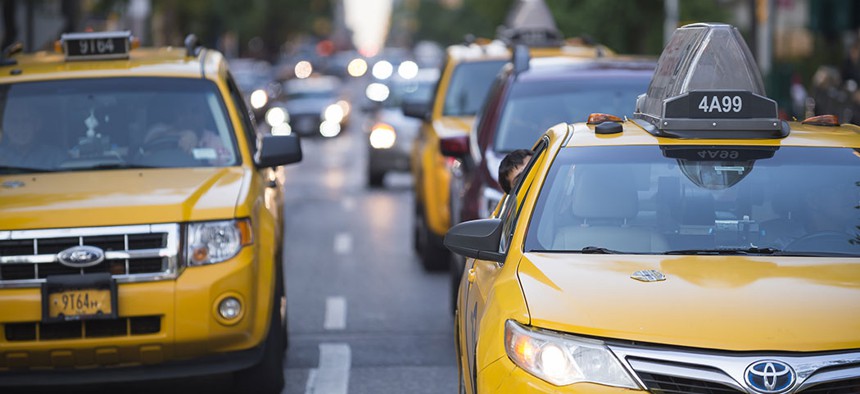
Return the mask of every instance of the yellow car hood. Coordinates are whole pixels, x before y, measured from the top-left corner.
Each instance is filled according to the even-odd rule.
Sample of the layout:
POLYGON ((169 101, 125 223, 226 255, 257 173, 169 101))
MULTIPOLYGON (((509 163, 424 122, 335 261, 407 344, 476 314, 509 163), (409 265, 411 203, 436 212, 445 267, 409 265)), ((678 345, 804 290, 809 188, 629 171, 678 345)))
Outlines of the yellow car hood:
POLYGON ((754 256, 648 256, 527 253, 520 261, 518 273, 532 325, 560 331, 607 338, 703 348, 745 351, 750 350, 818 351, 860 348, 860 259, 754 256), (640 270, 658 270, 666 276, 666 281, 646 282, 632 279, 631 275, 640 270))
POLYGON ((154 223, 229 218, 234 216, 241 189, 247 190, 248 185, 243 185, 250 176, 240 167, 228 168, 158 169, 60 173, 6 176, 0 177, 0 230, 76 227, 154 223))
POLYGON ((443 117, 434 121, 434 128, 438 134, 439 138, 451 137, 465 135, 469 133, 473 125, 475 118, 474 116, 467 116, 463 117, 443 117))

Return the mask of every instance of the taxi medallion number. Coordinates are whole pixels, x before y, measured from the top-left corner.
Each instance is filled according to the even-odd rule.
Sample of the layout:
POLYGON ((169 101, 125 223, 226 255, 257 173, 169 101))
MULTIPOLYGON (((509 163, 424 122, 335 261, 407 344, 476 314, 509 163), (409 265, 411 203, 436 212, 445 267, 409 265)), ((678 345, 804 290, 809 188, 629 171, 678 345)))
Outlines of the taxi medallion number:
POLYGON ((52 319, 60 318, 69 319, 75 319, 85 317, 112 314, 112 310, 111 293, 109 289, 86 289, 82 290, 70 290, 50 293, 48 301, 48 317, 52 319))

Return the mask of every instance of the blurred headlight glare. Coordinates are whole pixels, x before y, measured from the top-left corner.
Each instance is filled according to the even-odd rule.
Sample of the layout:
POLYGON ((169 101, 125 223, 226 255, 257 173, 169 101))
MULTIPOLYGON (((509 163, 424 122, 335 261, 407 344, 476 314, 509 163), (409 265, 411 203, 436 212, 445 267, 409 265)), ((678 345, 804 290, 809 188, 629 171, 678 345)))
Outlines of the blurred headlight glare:
POLYGON ((557 386, 564 386, 576 383, 586 382, 633 389, 640 389, 624 369, 618 360, 610 351, 603 342, 544 330, 533 329, 522 326, 511 320, 507 320, 505 328, 505 349, 510 359, 521 368, 535 376, 557 386))
POLYGON ((272 126, 271 130, 271 134, 274 135, 288 135, 292 134, 292 130, 290 125, 287 122, 272 126))
POLYGON ((324 137, 334 137, 338 135, 341 130, 341 125, 337 122, 327 121, 323 121, 320 126, 320 134, 324 137))
POLYGON ((389 88, 385 85, 380 83, 372 83, 367 86, 365 93, 367 98, 373 101, 378 102, 382 102, 386 100, 389 96, 390 92, 389 88))
POLYGON ((403 61, 398 67, 398 74, 401 78, 409 80, 414 78, 417 76, 419 68, 415 62, 411 61, 403 61))
POLYGON ((188 224, 188 230, 186 236, 186 248, 187 262, 189 266, 196 266, 223 262, 235 256, 243 247, 252 243, 251 225, 248 219, 237 220, 202 222, 192 222, 188 224))
POLYGON ((270 127, 274 127, 281 124, 288 122, 289 118, 287 112, 283 108, 279 107, 272 107, 267 111, 265 115, 265 119, 267 123, 270 127))
POLYGON ((372 68, 371 72, 374 77, 378 79, 383 80, 387 79, 391 77, 393 73, 393 65, 389 62, 385 60, 382 60, 375 63, 372 68))
POLYGON ((327 121, 337 123, 341 123, 344 118, 344 113, 343 109, 340 105, 336 104, 332 104, 327 106, 323 113, 323 117, 324 121, 327 121))
POLYGON ((296 78, 300 79, 309 78, 313 71, 313 67, 311 63, 307 61, 301 61, 296 64, 294 70, 296 78))
POLYGON ((348 116, 351 110, 351 106, 350 106, 349 102, 348 102, 344 100, 340 100, 335 103, 339 106, 340 106, 343 111, 344 117, 348 116))
POLYGON ((268 101, 268 95, 266 91, 262 89, 254 90, 250 96, 250 103, 254 109, 259 109, 264 107, 268 101))
POLYGON ((384 123, 378 123, 373 127, 369 136, 369 144, 375 149, 388 149, 394 146, 396 139, 396 133, 393 127, 384 123))
POLYGON ((367 63, 364 59, 358 58, 354 58, 356 59, 351 60, 347 66, 347 71, 351 77, 360 77, 366 74, 368 67, 367 63))

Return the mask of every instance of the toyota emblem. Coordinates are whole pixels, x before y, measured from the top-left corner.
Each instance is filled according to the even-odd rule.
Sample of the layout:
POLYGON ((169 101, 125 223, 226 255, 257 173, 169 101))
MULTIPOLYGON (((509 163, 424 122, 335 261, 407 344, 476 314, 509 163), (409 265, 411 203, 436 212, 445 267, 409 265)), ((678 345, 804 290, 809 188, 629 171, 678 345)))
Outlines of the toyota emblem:
POLYGON ((757 392, 767 394, 783 393, 794 385, 796 377, 794 370, 787 364, 783 362, 774 360, 762 360, 754 363, 747 367, 745 374, 745 379, 748 386, 757 392))

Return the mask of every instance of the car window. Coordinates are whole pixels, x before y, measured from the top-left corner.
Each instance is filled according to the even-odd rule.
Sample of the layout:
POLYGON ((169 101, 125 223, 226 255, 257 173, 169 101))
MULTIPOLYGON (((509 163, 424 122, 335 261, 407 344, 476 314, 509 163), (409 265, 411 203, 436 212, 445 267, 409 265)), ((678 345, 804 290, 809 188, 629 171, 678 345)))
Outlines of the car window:
POLYGON ((233 130, 222 99, 215 84, 206 79, 154 78, 116 78, 82 79, 21 83, 0 86, 0 165, 5 173, 49 171, 64 171, 134 167, 200 167, 236 165, 239 161, 233 130))
POLYGON ((620 117, 632 115, 637 96, 645 92, 648 86, 650 73, 643 73, 635 77, 602 78, 589 80, 557 80, 549 79, 515 84, 504 105, 495 138, 494 150, 502 153, 529 147, 541 134, 554 125, 563 122, 567 123, 584 122, 591 113, 609 113, 620 117))
POLYGON ((669 251, 701 250, 708 251, 754 248, 772 248, 786 253, 860 255, 860 180, 857 170, 860 157, 857 150, 840 148, 784 147, 693 147, 616 146, 612 147, 580 147, 563 149, 556 158, 545 182, 529 225, 525 248, 534 251, 575 251, 591 246, 632 253, 663 253, 669 251))
POLYGON ((492 61, 466 62, 458 64, 452 74, 445 97, 442 114, 446 116, 473 116, 478 112, 489 90, 492 83, 506 61, 502 60, 494 60, 492 61))

